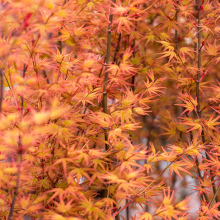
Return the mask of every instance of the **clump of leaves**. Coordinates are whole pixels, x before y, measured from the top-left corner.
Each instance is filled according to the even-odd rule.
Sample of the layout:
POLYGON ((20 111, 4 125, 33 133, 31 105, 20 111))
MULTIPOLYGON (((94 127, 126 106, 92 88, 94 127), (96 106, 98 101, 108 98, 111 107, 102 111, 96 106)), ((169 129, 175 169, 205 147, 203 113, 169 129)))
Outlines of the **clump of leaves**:
POLYGON ((64 0, 17 0, 3 2, 1 6, 0 69, 0 190, 0 215, 2 219, 22 219, 27 216, 33 219, 71 220, 88 219, 150 219, 218 219, 220 215, 219 208, 219 128, 220 111, 219 106, 219 30, 218 26, 219 2, 204 0, 152 0, 146 1, 64 0), (194 191, 199 194, 193 202, 198 204, 197 215, 190 214, 190 204, 194 191), (127 214, 122 214, 125 209, 127 214))

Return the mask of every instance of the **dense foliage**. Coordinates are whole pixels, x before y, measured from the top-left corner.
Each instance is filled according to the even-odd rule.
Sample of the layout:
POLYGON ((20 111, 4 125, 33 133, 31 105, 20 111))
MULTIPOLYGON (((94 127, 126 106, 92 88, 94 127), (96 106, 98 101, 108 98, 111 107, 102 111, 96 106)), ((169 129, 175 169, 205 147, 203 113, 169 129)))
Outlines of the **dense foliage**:
POLYGON ((219 195, 220 139, 219 127, 220 121, 220 76, 219 35, 220 5, 219 0, 37 0, 3 0, 1 4, 0 43, 0 161, 0 219, 21 219, 28 217, 32 219, 65 220, 111 220, 196 219, 220 219, 219 195), (190 213, 192 202, 197 205, 195 212, 190 213), (199 196, 193 198, 194 193, 199 196))

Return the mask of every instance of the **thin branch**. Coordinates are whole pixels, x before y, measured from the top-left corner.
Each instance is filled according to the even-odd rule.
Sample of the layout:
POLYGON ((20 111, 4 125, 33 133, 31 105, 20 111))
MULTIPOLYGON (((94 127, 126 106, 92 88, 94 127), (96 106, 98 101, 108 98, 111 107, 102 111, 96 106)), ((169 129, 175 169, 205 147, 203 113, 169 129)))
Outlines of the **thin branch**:
MULTIPOLYGON (((201 0, 198 0, 198 24, 197 28, 198 32, 198 46, 197 44, 198 52, 198 69, 197 74, 196 91, 197 103, 198 103, 196 108, 198 115, 199 118, 201 118, 200 100, 200 87, 201 69, 201 48, 202 50, 201 41, 201 4, 202 4, 201 0)), ((205 136, 204 129, 202 129, 202 134, 201 132, 202 140, 203 144, 205 144, 206 140, 205 141, 205 136)), ((214 194, 216 193, 216 189, 215 186, 212 187, 214 194)), ((210 160, 210 158, 208 154, 206 152, 206 158, 210 160)), ((211 178, 212 182, 214 180, 214 176, 212 176, 211 178)), ((218 198, 216 196, 216 202, 218 202, 218 198)), ((212 173, 210 170, 210 175, 212 175, 212 173)), ((206 200, 208 203, 207 197, 206 200)), ((208 34, 207 38, 209 36, 208 34)), ((198 161, 197 162, 198 164, 198 161)))
MULTIPOLYGON (((109 73, 108 66, 110 63, 110 58, 111 40, 111 27, 113 19, 113 14, 111 14, 111 5, 110 3, 109 20, 107 36, 107 44, 106 59, 105 57, 106 61, 104 72, 104 77, 103 94, 103 111, 106 115, 108 113, 107 108, 107 89, 106 89, 108 81, 109 73)), ((108 140, 108 130, 109 129, 105 130, 105 139, 106 143, 105 146, 105 150, 107 151, 109 150, 109 146, 107 142, 108 140)), ((101 197, 107 198, 109 193, 107 188, 106 188, 103 193, 103 196, 101 197)), ((115 214, 117 220, 119 220, 120 219, 119 214, 118 212, 116 215, 115 214)), ((113 0, 113 3, 117 2, 115 1, 117 0, 113 0)))
POLYGON ((135 200, 136 199, 150 188, 150 186, 158 180, 170 166, 180 158, 184 155, 183 154, 179 154, 176 158, 177 159, 175 159, 167 165, 155 179, 149 183, 149 184, 146 188, 141 191, 132 199, 131 200, 130 202, 126 203, 124 207, 123 207, 117 212, 113 215, 113 218, 118 215, 121 211, 125 210, 128 206, 134 202, 135 200))
POLYGON ((4 87, 3 82, 4 84, 3 77, 3 71, 4 70, 0 69, 0 84, 1 82, 0 89, 0 115, 2 112, 2 108, 3 94, 3 85, 4 87))
POLYGON ((214 194, 214 195, 209 205, 209 209, 211 207, 215 199, 216 200, 217 199, 217 195, 220 189, 220 187, 219 185, 215 193, 214 194))
MULTIPOLYGON (((179 50, 178 39, 178 32, 175 28, 175 46, 177 52, 179 50)), ((172 178, 171 189, 173 190, 175 186, 177 174, 174 172, 173 173, 172 178)), ((175 16, 175 20, 177 23, 178 17, 178 13, 179 11, 177 6, 179 5, 179 1, 177 0, 175 7, 175 11, 176 11, 175 16)), ((180 130, 180 138, 182 137, 182 133, 180 130)), ((176 67, 177 69, 177 66, 176 67)))
MULTIPOLYGON (((103 111, 106 115, 107 113, 107 88, 106 90, 109 74, 108 66, 110 63, 110 56, 111 40, 111 27, 113 19, 113 14, 111 14, 111 9, 110 7, 109 22, 108 27, 107 44, 106 58, 105 73, 104 77, 103 94, 103 111)), ((105 134, 105 141, 108 141, 108 135, 106 131, 105 134)), ((106 151, 109 149, 109 145, 106 143, 105 145, 106 151)), ((115 0, 113 1, 115 4, 115 0)))
MULTIPOLYGON (((17 163, 18 169, 17 174, 17 178, 15 190, 11 205, 10 211, 8 216, 8 220, 12 220, 13 219, 14 205, 15 207, 16 198, 18 194, 20 180, 21 166, 22 157, 23 149, 21 140, 21 136, 19 134, 18 147, 17 163)), ((23 116, 24 100, 23 95, 21 97, 21 109, 20 113, 21 119, 23 116)), ((29 65, 24 64, 24 66, 22 76, 24 79, 28 66, 29 65)))
POLYGON ((198 0, 198 28, 197 26, 198 34, 198 63, 197 79, 196 86, 196 91, 197 103, 198 103, 197 107, 197 111, 199 115, 199 117, 201 117, 200 106, 200 93, 199 89, 200 85, 200 80, 201 64, 201 46, 200 48, 201 44, 201 25, 200 21, 201 17, 201 12, 200 8, 201 4, 201 0, 198 0))
POLYGON ((113 63, 116 63, 117 54, 119 50, 120 46, 121 36, 121 32, 118 37, 117 46, 114 54, 113 63))
POLYGON ((16 185, 14 194, 11 205, 9 214, 7 220, 13 220, 13 215, 15 204, 15 203, 18 193, 20 181, 21 166, 22 156, 22 149, 21 136, 19 135, 18 145, 19 149, 17 159, 18 168, 17 177, 16 185))

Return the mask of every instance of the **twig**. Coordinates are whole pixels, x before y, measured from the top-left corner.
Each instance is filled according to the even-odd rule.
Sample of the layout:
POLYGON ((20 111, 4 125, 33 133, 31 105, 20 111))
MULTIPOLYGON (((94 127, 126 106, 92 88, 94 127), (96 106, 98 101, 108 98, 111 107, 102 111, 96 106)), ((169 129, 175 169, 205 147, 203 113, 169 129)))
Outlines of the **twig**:
POLYGON ((214 195, 209 205, 209 209, 211 207, 214 201, 215 200, 216 200, 218 192, 219 192, 220 188, 220 187, 219 185, 215 193, 214 194, 214 195))
POLYGON ((14 194, 11 205, 9 214, 7 220, 11 220, 13 219, 13 215, 15 204, 16 199, 18 194, 20 179, 21 168, 22 154, 22 149, 21 136, 19 135, 18 145, 19 149, 17 159, 18 168, 17 177, 16 185, 14 194))
POLYGON ((117 54, 119 50, 120 46, 121 36, 121 32, 118 37, 118 39, 116 49, 114 54, 113 63, 116 63, 117 54))
POLYGON ((118 215, 121 211, 125 210, 128 206, 134 202, 135 200, 136 199, 147 190, 148 190, 150 186, 158 180, 171 165, 180 158, 183 154, 179 154, 181 155, 178 155, 176 159, 175 159, 171 162, 170 163, 170 164, 166 166, 158 176, 151 182, 149 184, 146 188, 141 191, 132 199, 131 200, 130 202, 126 203, 127 204, 118 211, 119 212, 114 213, 113 218, 118 215))

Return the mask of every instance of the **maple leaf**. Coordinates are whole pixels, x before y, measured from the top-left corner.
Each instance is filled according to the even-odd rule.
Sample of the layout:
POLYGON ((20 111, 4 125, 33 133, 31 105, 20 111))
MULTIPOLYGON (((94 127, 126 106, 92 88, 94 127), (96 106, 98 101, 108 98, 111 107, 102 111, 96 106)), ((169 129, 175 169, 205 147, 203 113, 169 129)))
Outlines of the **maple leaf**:
POLYGON ((210 44, 212 43, 207 42, 205 46, 206 55, 209 56, 214 56, 214 57, 218 56, 219 52, 219 46, 216 45, 216 41, 215 39, 214 43, 210 44))
POLYGON ((83 209, 86 215, 87 213, 90 219, 91 219, 93 215, 94 217, 94 219, 98 219, 100 217, 98 216, 103 217, 104 217, 103 214, 103 213, 100 208, 99 208, 96 206, 95 205, 91 200, 92 199, 86 200, 85 200, 81 202, 80 203, 79 207, 83 209))
POLYGON ((77 176, 76 177, 78 187, 80 183, 80 180, 81 182, 83 176, 90 180, 91 180, 88 171, 91 171, 91 169, 87 168, 74 168, 70 171, 69 175, 77 176))
POLYGON ((188 5, 189 4, 184 5, 180 4, 177 4, 176 7, 178 7, 179 12, 177 12, 181 15, 185 15, 183 16, 191 20, 192 19, 194 18, 193 14, 193 10, 190 4, 188 5))
POLYGON ((17 74, 17 73, 16 69, 12 66, 11 67, 6 69, 4 75, 5 80, 4 80, 3 84, 4 82, 4 87, 9 87, 9 88, 14 85, 14 82, 12 82, 12 76, 16 74, 17 74))
POLYGON ((124 63, 132 56, 133 50, 131 48, 127 48, 125 52, 124 51, 122 60, 124 63))
POLYGON ((111 64, 107 66, 108 71, 112 73, 114 75, 112 76, 117 76, 117 72, 118 73, 120 69, 118 65, 114 64, 111 64))
POLYGON ((69 39, 70 38, 70 34, 68 30, 65 28, 61 29, 60 28, 61 35, 57 38, 61 41, 65 41, 69 39))
POLYGON ((34 57, 34 64, 35 62, 34 68, 38 70, 49 69, 55 68, 53 66, 53 61, 50 60, 46 58, 42 59, 41 60, 40 54, 36 54, 34 57))
POLYGON ((196 52, 194 50, 188 47, 183 47, 181 48, 180 49, 180 53, 182 56, 183 60, 185 60, 185 54, 189 55, 192 59, 194 55, 192 55, 196 52))
POLYGON ((67 162, 75 164, 78 168, 79 165, 73 160, 71 159, 73 158, 59 158, 61 159, 57 159, 55 163, 49 168, 51 169, 55 169, 55 166, 58 164, 62 163, 63 169, 63 171, 66 178, 67 176, 67 162))
POLYGON ((133 107, 136 102, 137 102, 139 94, 134 95, 133 91, 127 90, 128 91, 124 94, 126 95, 123 95, 122 102, 122 106, 125 107, 133 107))
MULTIPOLYGON (((31 197, 30 195, 26 196, 21 196, 20 195, 19 202, 21 209, 25 210, 24 214, 27 214, 32 212, 36 212, 40 211, 40 208, 41 210, 43 205, 40 203, 36 204, 33 204, 33 200, 34 201, 31 197)), ((44 199, 45 199, 45 197, 41 198, 44 199)), ((40 201, 40 200, 41 199, 37 200, 40 201)), ((34 202, 36 203, 36 201, 34 202)))
POLYGON ((166 51, 158 54, 162 54, 164 55, 156 59, 160 59, 165 57, 169 57, 169 61, 167 62, 169 62, 174 58, 178 59, 177 58, 177 56, 175 52, 173 51, 166 51))
POLYGON ((220 124, 220 122, 216 122, 219 120, 220 116, 219 116, 215 118, 214 117, 215 114, 213 113, 211 117, 210 117, 208 121, 205 120, 205 124, 211 129, 215 130, 215 131, 219 130, 214 126, 216 126, 220 124))
POLYGON ((146 37, 143 38, 147 40, 145 44, 146 45, 150 42, 152 41, 152 44, 154 42, 155 38, 156 37, 152 34, 147 34, 146 37))
POLYGON ((61 199, 64 193, 64 190, 61 188, 56 188, 47 192, 49 193, 53 192, 52 193, 54 192, 53 196, 51 196, 49 200, 48 199, 47 203, 50 203, 53 199, 57 197, 57 196, 61 199))
POLYGON ((56 206, 55 208, 58 212, 63 213, 70 213, 71 210, 73 206, 72 201, 74 200, 70 200, 65 204, 64 200, 60 198, 60 201, 59 202, 53 201, 53 202, 56 206))
POLYGON ((180 171, 182 171, 189 174, 190 175, 192 174, 184 168, 188 168, 189 164, 185 163, 187 162, 179 161, 177 161, 173 163, 170 167, 170 177, 173 171, 182 179, 182 177, 179 172, 180 171))
POLYGON ((149 213, 147 212, 143 212, 145 213, 140 213, 140 215, 138 219, 141 220, 153 220, 153 216, 149 213))
POLYGON ((127 13, 129 11, 130 7, 127 6, 123 7, 120 2, 117 4, 113 2, 112 1, 112 5, 115 6, 111 9, 112 13, 112 14, 116 14, 122 16, 122 15, 127 13))
POLYGON ((83 27, 86 25, 82 25, 82 26, 78 28, 76 26, 74 22, 74 25, 72 29, 71 30, 71 34, 76 35, 74 36, 79 36, 84 35, 89 33, 88 29, 87 31, 86 28, 83 27))
POLYGON ((170 124, 168 124, 168 127, 159 126, 162 128, 167 131, 168 132, 166 132, 160 135, 168 135, 169 137, 169 139, 175 135, 176 133, 176 126, 173 122, 170 124))
POLYGON ((200 134, 202 131, 202 125, 200 124, 200 120, 198 119, 192 120, 194 119, 188 118, 182 118, 182 124, 187 125, 193 128, 191 128, 191 129, 186 132, 189 132, 193 130, 197 130, 198 128, 200 134))
POLYGON ((178 22, 173 19, 168 19, 163 22, 164 23, 161 28, 162 30, 167 28, 169 30, 166 30, 170 33, 172 29, 174 29, 178 31, 178 33, 180 33, 181 35, 181 31, 179 27, 178 26, 178 22))
POLYGON ((51 213, 51 220, 82 220, 80 218, 76 217, 67 217, 67 218, 62 216, 62 215, 54 213, 51 213))
POLYGON ((207 206, 206 207, 204 206, 202 207, 204 212, 211 216, 213 216, 217 218, 219 218, 220 216, 220 211, 218 209, 219 205, 220 207, 220 202, 219 202, 215 204, 210 208, 207 206))
POLYGON ((162 47, 163 45, 165 52, 166 50, 170 51, 174 51, 174 47, 167 41, 156 41, 161 44, 162 44, 162 47))
POLYGON ((182 211, 188 211, 189 209, 189 208, 188 204, 190 199, 188 198, 190 197, 185 197, 187 198, 183 200, 175 205, 176 208, 182 211))
MULTIPOLYGON (((128 63, 130 62, 126 62, 127 61, 120 63, 119 69, 120 67, 119 71, 120 71, 125 75, 131 74, 135 74, 135 73, 137 69, 133 67, 133 66, 128 63)), ((131 77, 130 75, 129 79, 131 77)))
POLYGON ((200 149, 201 151, 204 147, 204 146, 197 143, 194 143, 192 144, 186 148, 185 153, 192 156, 199 156, 200 154, 200 149))
POLYGON ((220 167, 220 162, 217 156, 215 156, 215 158, 209 154, 208 153, 210 160, 210 162, 209 160, 207 164, 206 162, 206 167, 207 165, 212 167, 216 169, 217 171, 220 167))
POLYGON ((155 215, 162 217, 164 219, 169 219, 171 220, 172 218, 177 219, 177 215, 180 214, 180 211, 175 209, 174 205, 172 204, 173 202, 174 193, 173 191, 171 195, 171 191, 169 187, 168 189, 164 189, 164 192, 163 205, 162 205, 156 210, 156 214, 155 215))
POLYGON ((134 26, 132 22, 129 20, 133 20, 132 19, 128 17, 124 17, 122 16, 120 17, 113 22, 113 24, 116 24, 117 26, 117 32, 120 33, 122 32, 122 29, 126 31, 127 32, 131 31, 131 27, 133 27, 134 26))
POLYGON ((187 114, 188 114, 195 110, 197 105, 198 105, 197 100, 196 98, 195 100, 189 95, 185 94, 181 94, 182 99, 181 97, 180 99, 185 103, 183 104, 177 104, 175 105, 183 106, 185 109, 182 114, 182 115, 187 112, 187 114))
POLYGON ((151 111, 147 110, 151 107, 145 107, 147 108, 141 107, 137 107, 133 109, 135 113, 139 114, 140 115, 149 115, 147 114, 151 111))
POLYGON ((156 95, 159 95, 161 93, 165 93, 161 90, 165 87, 161 87, 157 84, 159 84, 166 78, 162 78, 159 80, 155 79, 153 70, 152 69, 148 71, 148 77, 146 77, 146 80, 147 82, 144 81, 145 86, 146 88, 145 92, 148 92, 152 97, 152 93, 156 95))

